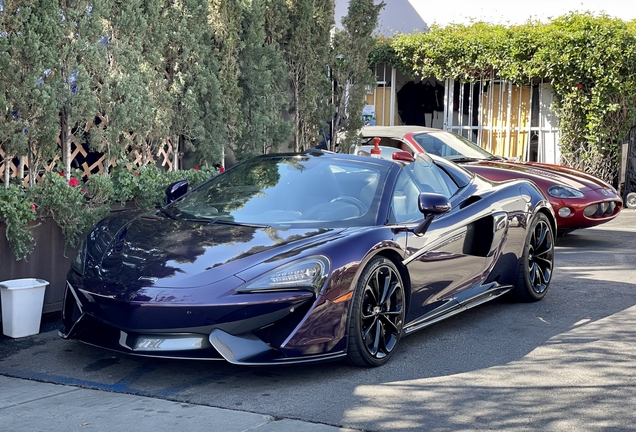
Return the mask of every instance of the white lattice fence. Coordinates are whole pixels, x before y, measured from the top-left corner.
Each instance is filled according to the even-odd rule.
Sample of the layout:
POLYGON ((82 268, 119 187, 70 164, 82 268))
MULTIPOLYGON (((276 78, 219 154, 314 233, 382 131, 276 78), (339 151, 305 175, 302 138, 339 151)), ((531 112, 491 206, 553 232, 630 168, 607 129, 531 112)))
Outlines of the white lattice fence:
MULTIPOLYGON (((81 169, 83 177, 87 178, 95 174, 105 173, 106 169, 105 163, 106 159, 105 155, 90 152, 86 144, 82 142, 82 132, 75 131, 70 138, 72 166, 81 169)), ((157 163, 166 170, 173 170, 173 144, 167 139, 154 153, 147 156, 146 164, 157 163)), ((0 179, 4 172, 5 164, 9 163, 10 177, 14 179, 20 176, 20 170, 18 158, 7 160, 4 150, 0 148, 0 179)), ((60 138, 58 138, 59 155, 44 164, 37 174, 36 183, 41 182, 45 174, 54 170, 61 159, 63 152, 63 146, 60 138)), ((130 160, 125 166, 130 169, 143 165, 144 158, 141 152, 129 144, 127 151, 130 160)), ((29 184, 31 174, 27 158, 24 158, 24 174, 22 182, 25 186, 29 184)), ((88 123, 83 133, 87 132, 93 128, 100 127, 93 123, 88 123)), ((109 168, 116 166, 116 161, 112 160, 109 168)))

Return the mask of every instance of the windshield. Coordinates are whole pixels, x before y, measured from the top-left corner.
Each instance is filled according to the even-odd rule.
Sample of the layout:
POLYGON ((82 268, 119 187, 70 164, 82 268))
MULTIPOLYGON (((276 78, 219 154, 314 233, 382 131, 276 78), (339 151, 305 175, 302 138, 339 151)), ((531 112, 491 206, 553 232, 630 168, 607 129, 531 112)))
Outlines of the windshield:
POLYGON ((496 160, 500 158, 490 153, 469 140, 449 132, 441 132, 431 132, 414 135, 413 138, 426 152, 440 156, 448 160, 454 161, 469 160, 496 160))
POLYGON ((348 160, 335 157, 304 155, 281 155, 273 157, 253 159, 242 163, 208 181, 165 210, 172 218, 222 224, 242 224, 258 226, 315 226, 338 227, 364 226, 375 223, 380 192, 388 168, 365 161, 348 160))

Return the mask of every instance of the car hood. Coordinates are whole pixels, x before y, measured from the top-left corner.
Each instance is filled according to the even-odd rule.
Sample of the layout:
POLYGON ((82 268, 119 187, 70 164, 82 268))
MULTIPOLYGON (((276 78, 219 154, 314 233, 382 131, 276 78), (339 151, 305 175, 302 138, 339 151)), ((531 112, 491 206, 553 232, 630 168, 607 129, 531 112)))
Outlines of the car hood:
POLYGON ((474 162, 469 164, 470 167, 489 167, 508 170, 517 172, 521 174, 525 177, 535 181, 540 184, 547 180, 559 184, 568 186, 581 191, 603 189, 607 189, 611 187, 601 180, 584 172, 571 168, 555 165, 532 162, 494 161, 482 160, 484 161, 474 162))
POLYGON ((135 215, 127 221, 120 216, 105 221, 91 233, 92 240, 87 252, 99 265, 99 272, 102 279, 115 282, 146 286, 177 287, 194 287, 217 282, 258 264, 283 254, 290 258, 318 242, 325 241, 344 229, 306 228, 284 229, 226 225, 174 220, 150 213, 135 215))

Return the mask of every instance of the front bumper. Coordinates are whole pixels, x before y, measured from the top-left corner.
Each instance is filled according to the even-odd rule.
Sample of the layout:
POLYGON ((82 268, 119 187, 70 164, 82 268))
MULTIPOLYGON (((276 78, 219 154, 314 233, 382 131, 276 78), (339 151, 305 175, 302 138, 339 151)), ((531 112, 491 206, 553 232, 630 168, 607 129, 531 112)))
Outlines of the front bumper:
POLYGON ((315 305, 316 299, 313 293, 304 291, 280 293, 273 293, 269 302, 248 302, 250 295, 238 295, 234 303, 226 302, 222 304, 159 304, 125 301, 97 296, 67 282, 62 315, 63 328, 58 332, 63 339, 75 339, 91 345, 131 355, 166 358, 216 360, 225 360, 233 364, 259 365, 284 364, 327 360, 344 356, 343 352, 331 352, 306 355, 286 351, 281 345, 294 331, 299 324, 315 305))
POLYGON ((569 230, 592 227, 608 222, 617 217, 622 208, 622 200, 619 197, 613 198, 600 199, 596 201, 568 200, 561 200, 558 202, 551 201, 557 218, 557 225, 559 229, 569 230), (566 209, 569 213, 565 218, 561 212, 566 209))

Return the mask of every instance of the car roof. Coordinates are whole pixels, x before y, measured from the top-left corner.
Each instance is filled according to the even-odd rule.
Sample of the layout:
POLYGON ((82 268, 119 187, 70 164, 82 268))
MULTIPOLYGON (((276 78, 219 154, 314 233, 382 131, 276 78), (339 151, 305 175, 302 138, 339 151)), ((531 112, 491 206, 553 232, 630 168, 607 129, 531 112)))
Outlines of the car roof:
POLYGON ((443 131, 438 129, 414 125, 404 125, 402 126, 366 126, 361 129, 361 135, 365 137, 369 137, 377 135, 390 138, 403 138, 406 134, 416 132, 427 133, 443 131))

